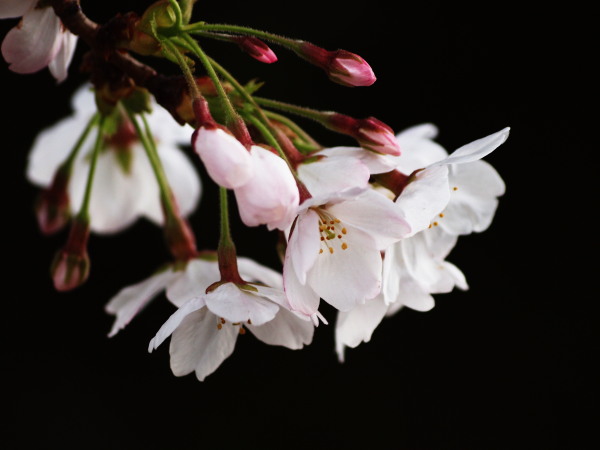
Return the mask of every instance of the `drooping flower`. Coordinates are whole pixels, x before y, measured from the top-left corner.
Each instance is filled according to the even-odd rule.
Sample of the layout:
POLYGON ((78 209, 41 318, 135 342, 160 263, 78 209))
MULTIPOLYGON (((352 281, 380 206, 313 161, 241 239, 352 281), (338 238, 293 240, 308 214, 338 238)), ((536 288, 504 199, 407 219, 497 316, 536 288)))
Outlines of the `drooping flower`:
MULTIPOLYGON (((157 182, 143 147, 128 120, 124 118, 115 134, 106 138, 97 162, 96 172, 90 202, 91 230, 98 233, 111 233, 119 231, 131 224, 140 217, 144 217, 158 224, 163 224, 163 215, 157 182)), ((85 127, 95 112, 94 96, 89 87, 83 87, 75 93, 72 103, 74 113, 36 136, 28 161, 27 176, 32 183, 42 187, 50 186, 57 170, 66 158, 85 127)), ((146 117, 157 143, 158 153, 177 203, 183 215, 188 215, 196 206, 200 196, 201 186, 197 173, 192 164, 178 147, 189 143, 191 128, 177 125, 165 110, 153 103, 153 112, 146 117)), ((71 213, 76 213, 84 195, 89 165, 89 152, 93 145, 94 136, 90 135, 76 157, 67 190, 70 201, 71 213)))
POLYGON ((194 372, 200 381, 213 372, 233 351, 237 337, 248 329, 260 340, 271 345, 280 345, 292 349, 298 349, 311 342, 314 328, 311 322, 291 312, 283 291, 281 274, 250 259, 241 257, 237 261, 240 275, 250 282, 242 287, 228 281, 206 294, 206 289, 220 277, 218 263, 213 259, 205 259, 201 257, 189 261, 184 268, 170 266, 142 282, 121 290, 106 306, 106 311, 117 316, 109 336, 113 336, 124 327, 157 295, 164 289, 168 299, 179 308, 166 322, 151 342, 149 350, 153 350, 172 334, 170 348, 172 371, 178 377, 194 372))
POLYGON ((270 151, 255 144, 250 151, 254 167, 254 175, 248 182, 234 190, 240 216, 246 226, 256 226, 265 223, 270 230, 277 228, 283 230, 290 226, 295 217, 299 202, 299 191, 295 180, 289 168, 284 160, 270 151))
POLYGON ((51 6, 38 7, 38 0, 4 0, 0 5, 0 18, 16 18, 21 17, 20 23, 8 32, 2 43, 1 49, 3 57, 9 64, 9 69, 18 73, 33 73, 47 67, 59 83, 67 78, 67 71, 76 47, 77 37, 65 28, 51 6))

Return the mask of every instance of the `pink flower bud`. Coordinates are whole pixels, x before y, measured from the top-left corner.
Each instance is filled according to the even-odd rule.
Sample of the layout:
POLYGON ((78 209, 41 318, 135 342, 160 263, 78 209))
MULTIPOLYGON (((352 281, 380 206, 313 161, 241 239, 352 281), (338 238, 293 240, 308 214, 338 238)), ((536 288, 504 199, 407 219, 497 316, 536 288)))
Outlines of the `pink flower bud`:
POLYGON ((393 131, 388 125, 373 117, 369 117, 358 121, 358 129, 355 137, 362 147, 379 153, 400 156, 400 148, 393 131))
POLYGON ((253 37, 244 36, 235 38, 235 42, 239 45, 242 50, 252 57, 261 62, 269 64, 276 62, 278 59, 274 52, 262 41, 253 37))
POLYGON ((360 56, 344 50, 328 51, 309 43, 303 42, 296 51, 298 55, 315 65, 323 69, 331 80, 339 84, 350 87, 361 86, 370 86, 377 80, 369 64, 360 56))
POLYGON ((59 291, 66 291, 74 289, 84 283, 88 278, 90 266, 90 260, 87 251, 87 243, 89 236, 89 221, 74 220, 67 243, 62 249, 58 251, 51 266, 51 273, 55 288, 59 291))
POLYGON ((388 125, 373 117, 369 117, 365 119, 356 119, 346 115, 333 113, 328 117, 327 126, 336 131, 350 136, 357 140, 360 145, 365 149, 379 153, 400 156, 400 148, 393 131, 388 125))
POLYGON ((265 223, 270 230, 276 228, 284 230, 291 224, 296 216, 299 203, 299 192, 295 179, 285 161, 267 149, 255 145, 250 149, 255 168, 254 175, 249 182, 234 190, 241 219, 248 226, 257 226, 265 223))
POLYGON ((213 128, 205 126, 202 126, 195 130, 192 136, 192 146, 202 161, 210 177, 219 185, 229 189, 240 187, 249 181, 253 175, 254 171, 253 162, 249 152, 236 138, 221 128, 217 127, 213 128))

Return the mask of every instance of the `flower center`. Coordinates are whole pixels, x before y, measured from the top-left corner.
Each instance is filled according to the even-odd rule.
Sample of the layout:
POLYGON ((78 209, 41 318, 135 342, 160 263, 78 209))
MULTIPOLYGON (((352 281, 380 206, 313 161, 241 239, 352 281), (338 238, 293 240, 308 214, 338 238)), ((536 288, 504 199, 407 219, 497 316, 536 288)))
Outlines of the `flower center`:
POLYGON ((321 246, 318 254, 333 254, 337 248, 344 250, 348 249, 348 245, 345 241, 348 232, 340 220, 334 217, 326 211, 321 209, 316 211, 319 216, 319 220, 318 224, 320 236, 321 246))
MULTIPOLYGON (((242 335, 246 333, 246 329, 244 328, 244 324, 240 322, 234 322, 236 323, 231 322, 230 325, 239 327, 239 334, 242 335)), ((223 318, 217 318, 217 322, 216 326, 218 330, 222 330, 223 326, 227 324, 227 321, 223 318)), ((252 324, 250 318, 247 322, 248 326, 252 324)))

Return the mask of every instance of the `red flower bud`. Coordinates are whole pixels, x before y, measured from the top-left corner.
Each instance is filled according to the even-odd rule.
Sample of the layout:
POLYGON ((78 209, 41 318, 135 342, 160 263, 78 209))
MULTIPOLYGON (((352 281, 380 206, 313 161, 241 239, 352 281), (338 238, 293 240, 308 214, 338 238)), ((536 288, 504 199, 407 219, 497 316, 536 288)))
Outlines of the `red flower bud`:
POLYGON ((87 251, 87 243, 89 236, 89 222, 75 219, 72 225, 67 243, 62 249, 58 251, 51 266, 51 273, 55 288, 59 291, 69 291, 83 284, 88 278, 90 266, 90 260, 87 251))
POLYGON ((59 169, 55 175, 51 185, 47 188, 42 190, 39 195, 35 205, 35 211, 39 227, 43 234, 49 235, 57 232, 65 226, 70 217, 70 203, 67 188, 69 180, 69 176, 63 171, 59 169))
POLYGON ((373 117, 369 117, 365 119, 357 119, 341 114, 334 113, 329 116, 327 125, 332 129, 336 131, 350 136, 357 140, 362 148, 379 153, 400 156, 400 148, 393 131, 388 125, 373 117))
POLYGON ((244 36, 240 37, 236 37, 235 41, 243 51, 252 57, 261 62, 269 64, 276 62, 278 59, 274 52, 262 41, 253 37, 244 36))

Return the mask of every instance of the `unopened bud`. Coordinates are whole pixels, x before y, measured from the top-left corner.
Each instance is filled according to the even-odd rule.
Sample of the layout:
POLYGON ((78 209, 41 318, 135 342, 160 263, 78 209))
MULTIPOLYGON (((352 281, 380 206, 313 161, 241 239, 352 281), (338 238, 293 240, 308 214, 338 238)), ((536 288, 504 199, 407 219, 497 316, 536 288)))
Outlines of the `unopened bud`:
POLYGON ((90 260, 87 251, 87 243, 89 236, 89 221, 74 219, 67 243, 62 249, 58 251, 51 266, 51 274, 56 291, 69 291, 83 284, 88 278, 90 266, 90 260))
POLYGON ((298 55, 315 65, 323 69, 331 80, 339 84, 350 87, 363 86, 370 86, 377 80, 369 64, 360 56, 345 50, 328 51, 309 43, 305 42, 300 45, 296 51, 298 55))
POLYGON ((246 36, 235 37, 235 41, 243 51, 258 61, 269 64, 276 62, 278 59, 274 52, 262 41, 257 38, 246 36))
POLYGON ((329 117, 327 125, 332 129, 336 131, 350 136, 357 140, 360 145, 365 149, 384 154, 396 156, 400 155, 400 148, 393 131, 388 125, 373 117, 369 117, 365 119, 357 119, 344 115, 335 113, 329 117))

